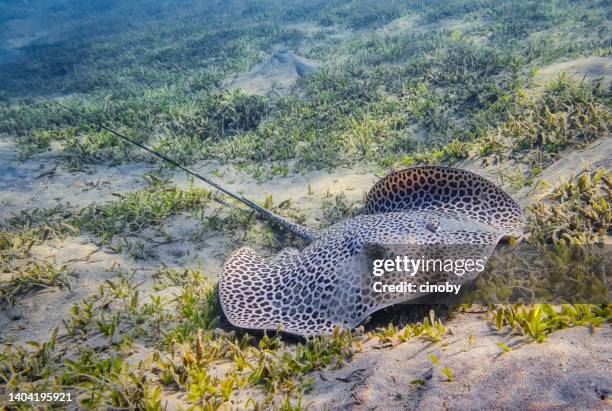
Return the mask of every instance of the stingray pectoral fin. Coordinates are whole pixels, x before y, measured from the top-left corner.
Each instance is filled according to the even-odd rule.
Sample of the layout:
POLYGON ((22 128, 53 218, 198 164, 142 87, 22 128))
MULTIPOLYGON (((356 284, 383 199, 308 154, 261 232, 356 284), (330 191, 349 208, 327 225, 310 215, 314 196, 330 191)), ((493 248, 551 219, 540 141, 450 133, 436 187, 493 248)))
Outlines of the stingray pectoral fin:
POLYGON ((463 215, 488 225, 507 236, 518 236, 522 235, 523 221, 521 208, 511 197, 495 184, 476 174, 465 170, 448 167, 432 166, 417 166, 398 171, 383 178, 374 185, 366 197, 365 213, 374 214, 404 211, 445 211, 463 215))
POLYGON ((420 289, 420 285, 448 283, 458 285, 471 281, 483 270, 501 236, 500 232, 482 223, 460 215, 436 211, 416 211, 412 213, 400 212, 373 215, 367 216, 372 228, 357 252, 335 264, 336 290, 328 300, 331 307, 331 318, 333 322, 355 327, 372 314, 391 305, 406 303, 420 298, 428 294, 420 289), (398 284, 412 284, 415 290, 385 291, 383 286, 394 286, 398 284), (466 261, 471 261, 469 268, 465 269, 466 261))
POLYGON ((224 314, 232 325, 242 328, 253 329, 272 330, 282 327, 282 314, 280 310, 272 305, 274 298, 274 288, 277 284, 278 280, 275 266, 264 259, 253 250, 247 247, 243 247, 232 253, 223 266, 219 282, 219 297, 224 314))
POLYGON ((452 268, 441 268, 442 261, 487 260, 503 234, 500 230, 462 214, 443 210, 415 210, 356 216, 353 220, 337 224, 298 254, 288 253, 276 259, 265 260, 249 248, 242 248, 231 255, 224 265, 219 283, 221 305, 229 321, 240 328, 268 330, 280 329, 285 332, 305 336, 331 333, 336 326, 351 328, 356 326, 372 313, 391 305, 409 301, 429 291, 393 291, 376 288, 375 282, 388 285, 410 282, 422 284, 451 281, 460 283, 477 273, 460 273, 452 268), (440 268, 421 268, 414 274, 403 268, 387 268, 387 262, 405 258, 418 261, 441 260, 440 268), (375 260, 384 262, 384 272, 375 274, 375 260))

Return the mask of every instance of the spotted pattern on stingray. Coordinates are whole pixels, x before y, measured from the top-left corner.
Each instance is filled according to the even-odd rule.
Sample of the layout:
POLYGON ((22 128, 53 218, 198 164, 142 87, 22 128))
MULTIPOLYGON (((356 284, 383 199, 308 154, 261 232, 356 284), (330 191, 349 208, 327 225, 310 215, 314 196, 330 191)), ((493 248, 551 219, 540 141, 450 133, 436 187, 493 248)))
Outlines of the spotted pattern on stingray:
MULTIPOLYGON (((248 248, 242 248, 233 253, 224 264, 219 283, 219 294, 224 313, 232 324, 240 328, 270 330, 281 329, 286 332, 306 336, 329 333, 337 326, 349 328, 355 327, 372 313, 385 307, 419 297, 418 293, 402 294, 374 292, 372 288, 372 258, 393 258, 398 255, 411 255, 429 258, 480 258, 486 261, 501 238, 519 231, 521 218, 520 209, 504 192, 477 175, 460 170, 436 167, 409 168, 385 178, 376 184, 368 196, 366 206, 367 214, 342 221, 318 233, 311 244, 299 252, 284 252, 282 257, 266 260, 248 248), (445 191, 444 186, 452 187, 447 179, 455 182, 457 190, 472 189, 471 197, 464 193, 445 191), (427 193, 412 199, 410 188, 427 193), (498 214, 499 218, 491 219, 486 213, 498 214), (460 204, 445 204, 444 200, 460 204), (476 212, 472 207, 480 207, 476 212)), ((440 272, 425 272, 412 279, 416 284, 443 280, 440 272)), ((406 280, 404 272, 385 273, 385 283, 406 280)), ((474 277, 465 274, 460 280, 469 281, 474 277)))
POLYGON ((394 173, 378 181, 369 192, 366 199, 365 210, 366 214, 373 214, 407 210, 442 210, 467 216, 473 219, 487 224, 496 229, 502 231, 507 235, 521 236, 523 224, 521 209, 510 196, 494 184, 480 176, 468 171, 448 167, 432 166, 419 166, 405 169, 394 173))

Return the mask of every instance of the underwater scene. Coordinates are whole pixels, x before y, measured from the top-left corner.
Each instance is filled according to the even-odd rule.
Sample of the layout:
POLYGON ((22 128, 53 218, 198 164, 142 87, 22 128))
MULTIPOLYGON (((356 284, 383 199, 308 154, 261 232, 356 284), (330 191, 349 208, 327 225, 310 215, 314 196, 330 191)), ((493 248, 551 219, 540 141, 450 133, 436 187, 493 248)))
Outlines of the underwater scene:
POLYGON ((612 2, 601 0, 310 0, 0 0, 0 410, 601 410, 612 409, 612 137, 612 2))

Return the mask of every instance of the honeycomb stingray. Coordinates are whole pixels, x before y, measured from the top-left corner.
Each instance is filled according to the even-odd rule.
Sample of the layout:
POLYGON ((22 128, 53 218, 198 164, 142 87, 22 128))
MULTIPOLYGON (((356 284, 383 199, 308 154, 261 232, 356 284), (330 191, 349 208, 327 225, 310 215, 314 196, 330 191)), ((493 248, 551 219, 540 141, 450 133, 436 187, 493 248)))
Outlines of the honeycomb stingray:
MULTIPOLYGON (((337 326, 353 328, 374 312, 390 305, 409 301, 423 295, 419 293, 377 293, 373 289, 372 259, 377 258, 393 258, 399 255, 409 255, 428 258, 480 258, 486 261, 501 238, 522 235, 522 213, 512 198, 491 182, 468 171, 445 167, 426 166, 409 168, 392 174, 378 181, 367 195, 364 214, 338 223, 317 233, 296 225, 293 230, 312 242, 300 252, 282 252, 273 259, 264 259, 247 247, 235 251, 224 264, 219 282, 219 292, 222 308, 228 320, 235 326, 248 329, 277 330, 304 336, 330 333, 337 326)), ((449 275, 435 271, 419 274, 410 280, 420 283, 444 281, 449 275)), ((393 284, 407 279, 406 272, 389 272, 384 275, 384 283, 393 284)), ((473 274, 454 277, 466 281, 475 278, 473 274)))

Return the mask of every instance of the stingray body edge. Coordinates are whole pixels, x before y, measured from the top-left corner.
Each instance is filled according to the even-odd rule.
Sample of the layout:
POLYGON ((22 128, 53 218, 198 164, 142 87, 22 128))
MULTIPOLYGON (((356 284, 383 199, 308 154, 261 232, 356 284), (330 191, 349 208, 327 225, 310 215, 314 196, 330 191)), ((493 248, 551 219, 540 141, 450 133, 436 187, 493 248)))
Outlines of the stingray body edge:
MULTIPOLYGON (((310 244, 298 253, 287 253, 278 258, 266 259, 246 247, 237 250, 224 263, 219 281, 219 294, 222 308, 229 322, 236 327, 261 330, 278 330, 302 336, 328 334, 336 327, 353 328, 373 313, 388 306, 405 302, 420 295, 373 295, 370 285, 372 270, 370 253, 373 247, 385 250, 403 249, 424 254, 441 253, 458 256, 470 252, 486 261, 501 238, 517 234, 523 224, 520 209, 512 199, 500 189, 481 177, 463 170, 441 167, 413 167, 388 176, 376 183, 366 198, 365 214, 342 221, 324 230, 314 233, 310 244), (451 181, 458 193, 448 190, 451 181), (447 184, 439 184, 442 178, 448 179, 447 184)), ((437 279, 424 276, 421 281, 437 279)))

